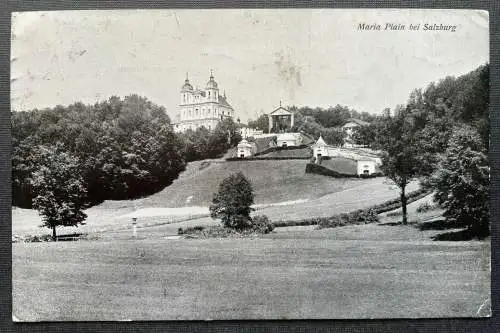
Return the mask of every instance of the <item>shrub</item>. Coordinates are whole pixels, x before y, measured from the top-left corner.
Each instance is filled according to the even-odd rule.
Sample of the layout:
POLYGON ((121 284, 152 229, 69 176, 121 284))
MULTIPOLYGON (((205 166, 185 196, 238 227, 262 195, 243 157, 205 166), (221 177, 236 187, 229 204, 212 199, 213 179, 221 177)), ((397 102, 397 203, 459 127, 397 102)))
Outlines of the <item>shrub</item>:
POLYGON ((430 204, 428 202, 424 202, 417 207, 416 211, 419 213, 421 213, 429 211, 433 209, 434 207, 430 204))
POLYGON ((271 232, 274 230, 274 226, 266 215, 257 215, 252 218, 252 229, 257 232, 259 233, 266 234, 271 232))
POLYGON ((250 211, 254 210, 250 207, 253 204, 254 198, 252 187, 250 183, 240 171, 226 178, 220 183, 218 193, 215 193, 210 207, 210 216, 213 218, 220 218, 225 227, 239 230, 251 227, 250 211))
POLYGON ((402 211, 393 211, 395 212, 391 212, 387 213, 387 216, 390 217, 400 216, 402 215, 402 211))
POLYGON ((368 209, 362 210, 363 209, 349 213, 345 213, 333 216, 327 219, 322 219, 318 224, 319 228, 330 228, 347 225, 353 225, 375 223, 379 221, 377 213, 372 209, 368 209))

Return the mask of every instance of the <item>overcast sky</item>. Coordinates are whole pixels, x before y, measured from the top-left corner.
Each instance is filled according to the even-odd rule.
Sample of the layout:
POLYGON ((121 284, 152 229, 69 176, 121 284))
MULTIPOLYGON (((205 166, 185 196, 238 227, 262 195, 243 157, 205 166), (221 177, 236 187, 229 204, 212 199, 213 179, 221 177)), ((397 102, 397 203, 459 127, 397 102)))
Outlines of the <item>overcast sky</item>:
POLYGON ((340 104, 371 113, 380 113, 383 108, 405 103, 411 90, 450 75, 462 75, 489 60, 488 14, 482 11, 434 10, 281 10, 180 10, 30 12, 13 14, 11 90, 12 108, 16 110, 65 105, 78 101, 93 103, 115 95, 122 97, 135 92, 165 107, 172 118, 176 115, 180 89, 187 71, 192 85, 204 88, 212 69, 222 93, 225 89, 229 101, 242 121, 273 110, 282 101, 284 105, 330 106, 340 104), (456 31, 424 31, 422 26, 426 24, 457 25, 456 31), (359 23, 381 24, 381 31, 358 31, 359 23), (404 31, 384 30, 386 23, 405 24, 404 31), (420 31, 409 31, 409 23, 420 24, 420 31))

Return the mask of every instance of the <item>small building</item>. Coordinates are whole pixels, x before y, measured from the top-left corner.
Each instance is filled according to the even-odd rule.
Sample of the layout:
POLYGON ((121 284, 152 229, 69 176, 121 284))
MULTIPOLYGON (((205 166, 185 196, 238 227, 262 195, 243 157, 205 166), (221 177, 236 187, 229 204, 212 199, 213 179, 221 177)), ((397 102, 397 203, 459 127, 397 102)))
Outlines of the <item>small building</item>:
POLYGON ((363 159, 365 160, 358 160, 357 163, 357 172, 358 176, 363 175, 371 175, 375 173, 376 171, 376 162, 373 160, 363 159))
POLYGON ((302 137, 300 133, 282 133, 277 135, 277 147, 283 147, 300 146, 302 143, 302 137))
POLYGON ((290 132, 294 126, 294 114, 285 108, 281 106, 281 101, 280 106, 272 112, 268 114, 269 126, 269 133, 277 133, 290 132))
POLYGON ((316 142, 311 147, 313 151, 313 155, 315 158, 316 164, 317 162, 318 164, 322 157, 326 156, 330 156, 328 154, 328 146, 324 140, 321 135, 320 136, 316 142))
POLYGON ((237 149, 237 157, 242 158, 249 157, 255 154, 255 153, 257 149, 256 144, 252 142, 253 143, 248 142, 245 138, 238 144, 237 149))

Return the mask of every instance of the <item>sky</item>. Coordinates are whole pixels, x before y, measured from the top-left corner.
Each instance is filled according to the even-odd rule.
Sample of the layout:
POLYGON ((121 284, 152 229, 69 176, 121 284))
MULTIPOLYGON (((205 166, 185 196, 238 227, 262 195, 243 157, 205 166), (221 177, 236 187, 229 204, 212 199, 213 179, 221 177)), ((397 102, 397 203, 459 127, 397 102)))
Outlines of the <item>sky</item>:
POLYGON ((413 88, 421 88, 448 75, 460 76, 489 61, 489 19, 486 11, 448 10, 377 10, 301 9, 231 10, 122 10, 32 12, 14 13, 12 22, 11 69, 11 102, 13 111, 70 104, 79 101, 92 104, 115 95, 123 97, 135 93, 165 107, 172 120, 177 113, 181 87, 187 74, 192 85, 204 89, 212 70, 221 92, 225 92, 238 117, 243 121, 274 110, 279 104, 315 107, 326 107, 342 104, 359 111, 380 114, 384 108, 404 104, 413 88), (424 30, 424 24, 456 25, 455 31, 424 30), (380 24, 381 30, 359 30, 359 23, 368 25, 380 24), (384 30, 387 23, 406 25, 404 30, 384 30), (409 30, 409 24, 420 25, 419 30, 409 30))

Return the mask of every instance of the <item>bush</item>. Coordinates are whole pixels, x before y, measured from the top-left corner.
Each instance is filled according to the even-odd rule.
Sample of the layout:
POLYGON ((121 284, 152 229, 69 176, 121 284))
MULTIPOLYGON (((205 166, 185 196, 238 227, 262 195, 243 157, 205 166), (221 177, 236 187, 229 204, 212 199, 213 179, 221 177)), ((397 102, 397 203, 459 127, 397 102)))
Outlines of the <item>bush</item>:
POLYGON ((402 215, 402 211, 393 211, 395 212, 391 212, 387 213, 387 216, 390 217, 400 216, 402 215))
POLYGON ((421 213, 429 211, 433 209, 434 207, 430 204, 427 202, 423 202, 425 203, 420 204, 416 210, 416 212, 421 213))
POLYGON ((274 230, 274 226, 266 215, 257 215, 252 218, 252 229, 257 232, 259 233, 266 234, 271 232, 274 230))
POLYGON ((210 216, 214 219, 218 218, 221 219, 223 225, 227 228, 242 230, 251 227, 251 223, 250 212, 254 209, 250 208, 254 201, 253 189, 250 183, 240 171, 224 179, 219 185, 219 189, 217 193, 215 193, 211 204, 209 208, 210 212, 210 216))
POLYGON ((363 209, 349 213, 345 213, 338 215, 333 216, 327 219, 322 219, 318 224, 318 228, 330 228, 347 225, 354 225, 374 223, 378 222, 379 220, 377 213, 372 209, 363 209))

